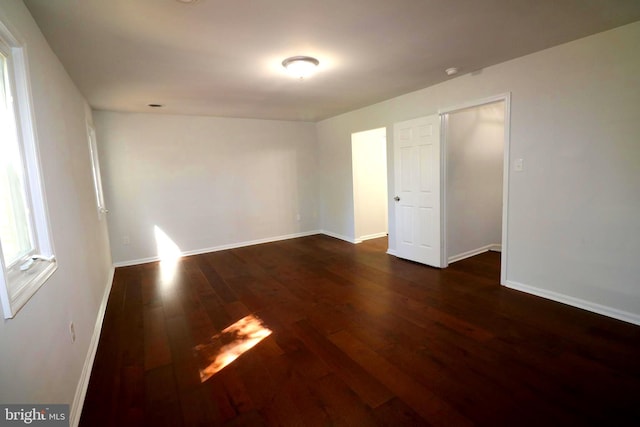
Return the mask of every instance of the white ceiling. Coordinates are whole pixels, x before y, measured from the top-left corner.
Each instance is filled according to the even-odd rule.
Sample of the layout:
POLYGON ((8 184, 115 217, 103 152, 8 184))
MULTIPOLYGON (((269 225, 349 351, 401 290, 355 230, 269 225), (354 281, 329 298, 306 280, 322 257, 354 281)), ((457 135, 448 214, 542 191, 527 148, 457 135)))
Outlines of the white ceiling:
POLYGON ((254 118, 316 121, 435 84, 449 78, 443 70, 454 65, 463 74, 565 42, 640 20, 640 0, 201 0, 189 6, 174 0, 24 0, 55 52, 93 108, 118 111, 175 113, 254 118), (312 55, 320 60, 320 69, 314 77, 300 81, 286 75, 280 65, 282 59, 296 55, 312 55), (165 104, 163 109, 150 109, 149 103, 165 104))

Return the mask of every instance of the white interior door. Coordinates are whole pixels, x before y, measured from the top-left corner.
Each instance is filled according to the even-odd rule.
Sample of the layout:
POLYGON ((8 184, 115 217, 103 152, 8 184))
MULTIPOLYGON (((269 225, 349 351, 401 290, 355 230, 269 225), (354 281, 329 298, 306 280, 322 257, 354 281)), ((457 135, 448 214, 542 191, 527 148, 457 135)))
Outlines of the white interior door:
POLYGON ((440 184, 440 118, 438 114, 394 124, 395 213, 396 223, 396 255, 403 258, 441 268, 441 261, 440 184))

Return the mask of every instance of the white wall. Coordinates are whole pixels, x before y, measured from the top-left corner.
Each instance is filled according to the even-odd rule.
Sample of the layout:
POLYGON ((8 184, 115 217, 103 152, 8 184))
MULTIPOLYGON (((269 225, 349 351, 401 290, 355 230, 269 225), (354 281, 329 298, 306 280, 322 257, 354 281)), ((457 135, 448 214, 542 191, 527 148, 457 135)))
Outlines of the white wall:
POLYGON ((121 113, 94 111, 104 181, 113 259, 118 264, 153 258, 158 255, 153 229, 156 225, 168 235, 183 252, 196 252, 253 241, 314 231, 318 229, 317 200, 317 166, 315 127, 313 123, 171 115, 121 113), (124 244, 123 237, 128 236, 129 244, 124 244))
MULTIPOLYGON (((639 22, 582 39, 465 75, 437 85, 317 123, 320 160, 321 227, 335 234, 352 236, 354 231, 348 219, 353 216, 350 147, 350 136, 353 132, 384 126, 390 129, 394 122, 435 113, 440 109, 508 92, 512 92, 511 115, 511 159, 524 158, 525 170, 521 173, 510 172, 507 281, 509 285, 640 323, 640 265, 637 261, 640 250, 640 145, 640 56, 638 52, 640 26, 639 22)), ((389 189, 393 189, 393 168, 392 135, 388 134, 389 189)), ((394 212, 389 210, 390 246, 394 248, 394 212)))
POLYGON ((386 140, 386 129, 381 128, 352 134, 352 159, 354 204, 355 240, 360 241, 383 236, 388 232, 388 200, 387 177, 386 140))
POLYGON ((0 321, 0 403, 72 403, 80 380, 105 291, 110 278, 111 268, 106 221, 99 221, 93 188, 86 128, 86 119, 92 117, 87 104, 47 44, 21 0, 3 0, 0 4, 0 19, 21 38, 26 41, 34 109, 45 190, 55 251, 59 266, 53 275, 12 319, 0 321), (69 332, 69 321, 75 322, 76 342, 72 343, 69 332))
POLYGON ((489 246, 500 246, 502 239, 503 158, 504 150, 504 101, 448 113, 445 132, 446 138, 446 241, 447 257, 450 261, 485 249, 489 246))

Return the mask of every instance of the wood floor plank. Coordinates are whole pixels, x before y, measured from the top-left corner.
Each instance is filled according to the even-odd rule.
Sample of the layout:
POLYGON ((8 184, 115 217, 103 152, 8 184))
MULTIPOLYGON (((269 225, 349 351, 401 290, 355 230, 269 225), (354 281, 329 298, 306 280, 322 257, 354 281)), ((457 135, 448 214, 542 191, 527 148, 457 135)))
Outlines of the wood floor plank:
POLYGON ((119 392, 117 393, 116 410, 112 412, 116 425, 130 426, 139 425, 143 419, 144 407, 144 337, 143 302, 140 275, 135 273, 126 284, 125 292, 122 309, 122 314, 124 321, 120 326, 119 334, 121 343, 119 365, 119 392))
POLYGON ((431 268, 388 255, 386 237, 354 245, 325 236, 316 235, 182 258, 171 272, 158 262, 116 269, 81 419, 80 426, 322 426, 519 425, 635 425, 640 418, 637 400, 640 392, 640 327, 499 286, 500 254, 488 252, 452 264, 446 269, 431 268), (229 356, 228 364, 201 377, 201 369, 229 356))
POLYGON ((322 335, 307 321, 301 321, 294 324, 295 331, 300 340, 304 342, 307 347, 320 358, 337 373, 343 381, 347 383, 360 397, 365 403, 374 408, 391 399, 394 395, 383 385, 326 338, 322 335))
POLYGON ((80 422, 84 425, 96 425, 111 426, 117 409, 115 403, 119 389, 120 377, 117 373, 119 372, 121 343, 119 333, 125 320, 122 311, 128 277, 134 270, 122 268, 116 271, 103 322, 103 326, 88 389, 97 391, 93 393, 87 393, 80 422))
POLYGON ((398 397, 409 405, 415 412, 420 414, 424 420, 433 425, 448 426, 454 425, 461 426, 474 424, 432 391, 428 384, 421 384, 387 360, 345 331, 341 331, 330 336, 330 340, 367 371, 375 377, 398 397))
POLYGON ((236 295, 218 273, 213 264, 209 260, 207 256, 198 257, 198 264, 201 271, 204 276, 219 297, 226 303, 232 302, 237 300, 236 295))
POLYGON ((178 427, 183 425, 178 395, 176 387, 173 369, 171 365, 164 365, 145 372, 145 425, 154 426, 178 427))
MULTIPOLYGON (((185 427, 198 426, 208 426, 220 424, 220 419, 217 418, 217 407, 210 399, 204 388, 192 388, 187 390, 183 390, 179 392, 180 406, 183 423, 185 427)), ((234 413, 232 417, 236 415, 234 413)))
POLYGON ((380 406, 374 410, 379 424, 383 426, 387 426, 391 427, 396 426, 404 426, 427 427, 431 425, 426 421, 416 412, 400 399, 396 397, 380 406))
POLYGON ((289 399, 296 408, 296 412, 300 415, 301 421, 298 425, 305 427, 318 427, 331 425, 331 419, 321 398, 317 396, 314 392, 318 379, 324 376, 312 379, 308 378, 303 378, 298 371, 285 386, 286 393, 283 398, 289 399))
POLYGON ((147 371, 158 367, 166 365, 171 363, 171 354, 165 326, 164 312, 162 306, 145 306, 144 311, 144 367, 147 371))
POLYGON ((251 395, 256 409, 267 425, 304 425, 304 418, 287 392, 288 386, 292 381, 294 374, 291 368, 281 356, 262 351, 262 346, 258 345, 255 351, 242 357, 237 366, 238 375, 244 383, 247 393, 251 395))
POLYGON ((312 392, 323 402, 323 407, 328 415, 332 425, 341 426, 372 426, 376 424, 375 416, 370 406, 365 403, 358 394, 337 375, 332 374, 322 378, 315 382, 312 392))
POLYGON ((177 387, 179 392, 199 387, 201 383, 199 368, 194 353, 195 345, 191 339, 188 326, 186 320, 181 317, 173 317, 166 320, 168 337, 171 350, 172 362, 177 382, 177 387))

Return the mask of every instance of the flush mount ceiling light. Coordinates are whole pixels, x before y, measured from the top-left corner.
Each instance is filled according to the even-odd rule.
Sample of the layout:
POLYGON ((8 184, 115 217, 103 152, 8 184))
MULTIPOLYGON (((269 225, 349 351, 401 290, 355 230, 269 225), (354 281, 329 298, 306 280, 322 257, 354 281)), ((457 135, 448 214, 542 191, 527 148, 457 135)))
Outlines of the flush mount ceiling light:
POLYGON ((445 73, 449 76, 451 76, 457 74, 459 70, 455 67, 450 67, 445 70, 445 73))
POLYGON ((295 57, 290 57, 282 61, 282 66, 293 76, 302 79, 311 75, 315 71, 317 66, 319 65, 319 61, 315 58, 307 56, 293 56, 295 57))

